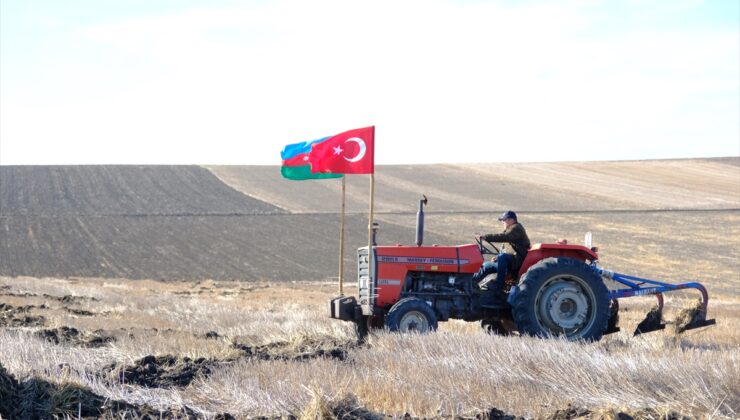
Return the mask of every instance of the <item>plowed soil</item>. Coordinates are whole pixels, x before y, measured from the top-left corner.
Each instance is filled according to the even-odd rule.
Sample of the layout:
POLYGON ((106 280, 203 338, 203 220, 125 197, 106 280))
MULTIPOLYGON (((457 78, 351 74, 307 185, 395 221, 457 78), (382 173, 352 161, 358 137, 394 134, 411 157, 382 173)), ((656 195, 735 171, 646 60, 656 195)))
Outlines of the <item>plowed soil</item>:
MULTIPOLYGON (((156 166, 108 166, 24 167, 0 166, 0 276, 98 277, 140 279, 293 280, 323 280, 336 277, 339 240, 340 180, 290 181, 280 178, 278 166, 238 167, 156 166)), ((641 232, 667 220, 662 214, 672 214, 671 224, 683 236, 691 237, 689 225, 711 219, 711 224, 737 230, 740 205, 740 158, 702 160, 537 164, 382 166, 376 172, 375 219, 380 222, 379 244, 414 243, 414 219, 421 194, 428 195, 426 243, 449 244, 470 243, 473 234, 499 230, 494 216, 509 207, 518 211, 536 243, 567 235, 572 239, 615 219, 634 222, 641 232), (562 228, 549 237, 538 236, 531 228, 570 221, 574 213, 582 220, 578 232, 562 228)), ((348 277, 354 276, 354 249, 367 244, 368 176, 348 176, 345 263, 348 277)), ((597 231, 603 248, 613 249, 622 243, 612 240, 634 232, 597 231)), ((727 252, 713 252, 699 257, 726 258, 736 269, 739 250, 733 247, 727 252)), ((648 241, 675 239, 656 235, 648 241)))
POLYGON ((195 360, 186 357, 180 358, 171 355, 157 356, 150 355, 134 362, 133 366, 129 366, 118 369, 115 363, 106 367, 102 371, 110 375, 115 375, 121 383, 133 384, 150 388, 184 387, 191 383, 198 375, 209 375, 215 362, 204 358, 199 358, 195 360))
POLYGON ((85 215, 90 216, 120 215, 132 217, 223 214, 273 214, 281 212, 278 208, 240 193, 221 182, 206 169, 196 166, 137 166, 100 165, 96 166, 0 166, 0 216, 28 215, 52 217, 85 215))
MULTIPOLYGON (((423 193, 431 199, 430 211, 453 212, 498 212, 509 208, 527 212, 553 212, 623 210, 692 209, 740 209, 740 157, 710 159, 606 162, 535 163, 443 165, 389 165, 376 168, 375 183, 375 209, 379 212, 415 212, 418 201, 423 193)), ((278 167, 262 166, 208 166, 210 170, 227 184, 244 193, 294 213, 317 212, 336 213, 339 209, 341 194, 341 180, 297 182, 281 179, 278 167)), ((347 212, 368 212, 369 181, 367 176, 348 176, 346 180, 347 212)))
POLYGON ((323 346, 318 343, 314 346, 309 344, 296 349, 291 347, 286 343, 275 343, 263 346, 250 346, 236 343, 232 346, 239 351, 239 355, 221 360, 200 358, 194 360, 188 357, 179 357, 171 355, 156 356, 150 355, 135 361, 131 366, 120 366, 114 363, 102 368, 103 375, 116 378, 120 382, 151 388, 161 388, 184 387, 188 385, 199 376, 208 376, 214 370, 242 359, 297 361, 303 361, 318 358, 324 358, 342 360, 346 358, 349 346, 345 345, 323 346))
POLYGON ((45 329, 37 331, 36 335, 45 340, 55 344, 68 344, 86 347, 101 347, 116 340, 112 335, 106 335, 102 330, 98 330, 91 333, 84 332, 72 327, 63 326, 55 329, 45 329))
POLYGON ((42 316, 28 315, 29 310, 36 307, 32 305, 25 305, 21 307, 15 307, 11 305, 3 303, 0 303, 0 327, 31 327, 44 325, 46 319, 42 316))
POLYGON ((97 394, 88 388, 69 383, 57 384, 34 378, 19 382, 0 365, 0 417, 8 419, 72 418, 94 419, 103 418, 112 418, 136 416, 135 418, 158 418, 169 419, 196 418, 196 414, 186 410, 156 410, 145 404, 137 405, 107 398, 97 394))

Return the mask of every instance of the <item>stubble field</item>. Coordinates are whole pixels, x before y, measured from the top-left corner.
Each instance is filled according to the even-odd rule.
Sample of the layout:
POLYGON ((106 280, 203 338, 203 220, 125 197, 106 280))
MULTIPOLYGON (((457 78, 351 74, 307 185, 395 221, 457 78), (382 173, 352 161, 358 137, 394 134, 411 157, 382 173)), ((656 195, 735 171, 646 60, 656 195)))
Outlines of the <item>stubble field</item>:
MULTIPOLYGON (((719 297, 712 301, 710 315, 718 320, 717 326, 676 335, 670 325, 664 331, 633 337, 632 331, 654 302, 646 297, 624 302, 620 316, 622 331, 590 344, 521 337, 500 337, 485 334, 476 323, 456 321, 442 324, 438 332, 424 336, 380 332, 359 344, 350 324, 328 319, 324 302, 337 292, 333 283, 302 283, 167 282, 93 279, 63 279, 1 278, 3 328, 0 332, 5 410, 26 419, 49 414, 98 417, 100 410, 112 419, 126 414, 136 417, 197 418, 275 416, 310 418, 378 418, 384 415, 422 417, 521 416, 539 418, 612 417, 622 413, 642 419, 681 416, 728 418, 737 417, 740 378, 738 318, 740 299, 719 297), (7 384, 9 374, 19 381, 14 388, 7 384)), ((688 296, 667 298, 667 320, 693 302, 688 296)))
MULTIPOLYGON (((673 282, 700 281, 710 289, 710 315, 718 325, 676 335, 670 323, 664 331, 633 337, 632 331, 655 302, 648 297, 623 300, 620 313, 621 331, 595 344, 486 335, 476 323, 444 322, 437 333, 421 336, 378 332, 359 344, 351 324, 328 319, 325 301, 336 294, 338 198, 336 183, 286 183, 268 178, 268 168, 252 167, 168 169, 176 179, 157 184, 160 175, 131 174, 102 177, 96 167, 89 179, 120 179, 98 183, 111 192, 108 198, 92 183, 80 191, 62 175, 49 176, 60 187, 44 194, 19 188, 33 183, 26 178, 8 182, 8 172, 0 172, 0 223, 0 410, 2 418, 90 417, 167 418, 293 417, 311 418, 450 417, 535 418, 737 418, 740 407, 740 209, 740 168, 735 159, 679 162, 683 175, 669 176, 675 161, 602 165, 603 196, 578 186, 590 168, 573 164, 529 165, 528 174, 549 173, 546 183, 523 182, 517 168, 475 168, 491 205, 474 189, 466 168, 388 168, 386 180, 378 170, 380 243, 412 243, 415 205, 421 193, 429 195, 426 244, 470 243, 474 234, 499 230, 494 215, 507 208, 517 209, 534 242, 549 242, 562 237, 579 243, 585 231, 593 232, 603 266, 622 272, 673 282), (39 205, 48 196, 57 197, 53 205, 39 205), (445 173, 436 182, 429 179, 438 171, 445 173), (191 195, 171 194, 191 188, 191 195), (121 184, 131 194, 121 197, 121 184)), ((349 200, 346 293, 354 293, 352 249, 366 242, 365 176, 348 180, 349 200)), ((666 295, 666 320, 670 321, 697 297, 690 292, 666 295)))

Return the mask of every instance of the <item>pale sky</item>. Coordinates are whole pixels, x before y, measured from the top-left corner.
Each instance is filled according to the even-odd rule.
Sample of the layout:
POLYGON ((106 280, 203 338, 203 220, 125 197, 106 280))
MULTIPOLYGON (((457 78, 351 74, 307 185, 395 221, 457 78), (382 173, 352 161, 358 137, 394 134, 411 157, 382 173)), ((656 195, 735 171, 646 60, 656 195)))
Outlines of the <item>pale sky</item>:
POLYGON ((183 0, 1 0, 0 5, 0 164, 279 164, 282 146, 371 125, 376 125, 376 164, 389 164, 650 159, 740 155, 740 3, 736 0, 580 0, 576 1, 326 0, 187 1, 183 0))

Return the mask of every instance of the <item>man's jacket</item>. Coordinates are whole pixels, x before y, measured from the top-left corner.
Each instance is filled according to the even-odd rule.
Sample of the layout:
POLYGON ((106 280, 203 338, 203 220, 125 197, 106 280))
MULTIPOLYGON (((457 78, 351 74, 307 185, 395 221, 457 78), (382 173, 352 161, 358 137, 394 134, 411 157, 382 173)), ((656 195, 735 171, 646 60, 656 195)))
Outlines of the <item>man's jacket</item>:
POLYGON ((482 237, 488 242, 503 243, 509 244, 503 246, 502 251, 503 252, 514 255, 514 263, 512 268, 518 269, 526 256, 531 244, 523 225, 517 222, 509 226, 503 233, 495 234, 489 234, 482 237))

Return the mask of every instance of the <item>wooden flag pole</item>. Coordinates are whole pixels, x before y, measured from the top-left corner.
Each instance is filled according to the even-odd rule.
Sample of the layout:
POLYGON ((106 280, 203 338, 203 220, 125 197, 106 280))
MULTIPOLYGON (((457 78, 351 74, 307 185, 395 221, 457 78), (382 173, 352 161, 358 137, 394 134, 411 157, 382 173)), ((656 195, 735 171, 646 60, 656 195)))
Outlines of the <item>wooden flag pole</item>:
POLYGON ((369 298, 373 301, 375 297, 375 293, 374 282, 372 281, 373 275, 373 254, 372 250, 373 224, 374 193, 374 170, 370 178, 370 194, 369 213, 368 236, 368 280, 369 298))
POLYGON ((373 150, 373 158, 372 169, 370 180, 369 220, 368 227, 368 278, 369 302, 371 309, 374 305, 375 299, 375 286, 373 280, 373 271, 374 267, 373 260, 373 231, 374 201, 374 174, 375 170, 374 157, 374 148, 375 126, 372 126, 373 150))
POLYGON ((346 176, 342 176, 341 197, 341 205, 340 228, 340 234, 339 245, 340 249, 339 256, 339 295, 343 297, 343 275, 344 245, 344 237, 345 215, 345 182, 346 176))

